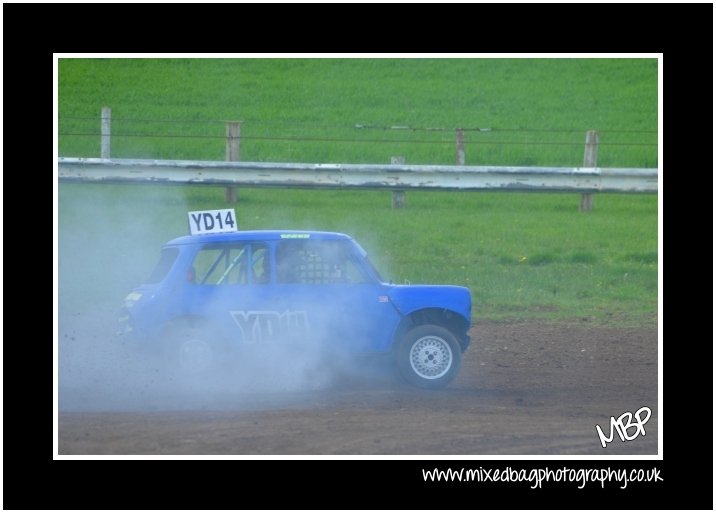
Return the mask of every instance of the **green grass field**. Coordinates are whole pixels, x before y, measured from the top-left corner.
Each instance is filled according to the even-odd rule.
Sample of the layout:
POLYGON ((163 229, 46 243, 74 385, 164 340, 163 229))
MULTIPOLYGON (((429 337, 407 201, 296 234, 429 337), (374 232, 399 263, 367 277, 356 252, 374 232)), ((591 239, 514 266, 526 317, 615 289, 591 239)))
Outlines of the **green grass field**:
POLYGON ((413 164, 454 164, 454 128, 490 128, 489 132, 466 132, 467 164, 516 165, 581 165, 586 130, 601 130, 599 164, 605 167, 656 167, 657 65, 656 59, 163 59, 62 59, 59 65, 60 154, 64 156, 99 156, 99 137, 65 134, 98 134, 101 106, 111 106, 113 119, 113 157, 224 160, 225 120, 242 120, 241 160, 249 161, 380 163, 400 154, 413 164), (449 131, 358 129, 354 126, 445 128, 449 131))
MULTIPOLYGON (((224 119, 242 119, 241 159, 247 161, 350 162, 387 163, 392 155, 404 155, 408 163, 454 163, 453 131, 358 129, 354 126, 483 127, 491 132, 467 132, 467 164, 580 166, 586 129, 601 130, 599 165, 606 167, 656 167, 657 91, 656 61, 652 59, 520 59, 322 60, 256 59, 252 60, 62 59, 59 66, 59 150, 61 156, 99 156, 99 111, 104 104, 113 108, 113 157, 224 160, 224 119)), ((579 213, 577 194, 490 192, 408 192, 406 209, 391 210, 389 191, 241 189, 236 209, 242 228, 295 228, 336 230, 352 234, 368 251, 385 278, 396 282, 453 283, 472 288, 475 320, 549 319, 628 325, 655 323, 657 307, 657 196, 651 195, 604 194, 595 196, 593 213, 579 213)), ((61 184, 59 190, 60 293, 80 281, 82 293, 70 299, 83 307, 101 300, 119 301, 128 288, 147 276, 163 242, 186 232, 186 211, 225 207, 222 188, 61 184), (114 264, 123 265, 122 273, 107 272, 114 264)))

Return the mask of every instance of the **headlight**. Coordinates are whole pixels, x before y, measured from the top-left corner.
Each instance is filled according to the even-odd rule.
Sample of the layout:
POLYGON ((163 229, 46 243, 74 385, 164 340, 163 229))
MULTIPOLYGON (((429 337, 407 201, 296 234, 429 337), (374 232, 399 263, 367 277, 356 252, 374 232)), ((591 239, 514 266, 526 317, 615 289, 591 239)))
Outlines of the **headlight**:
POLYGON ((139 292, 132 292, 126 296, 124 300, 124 305, 123 303, 124 308, 131 308, 142 296, 143 295, 139 292))

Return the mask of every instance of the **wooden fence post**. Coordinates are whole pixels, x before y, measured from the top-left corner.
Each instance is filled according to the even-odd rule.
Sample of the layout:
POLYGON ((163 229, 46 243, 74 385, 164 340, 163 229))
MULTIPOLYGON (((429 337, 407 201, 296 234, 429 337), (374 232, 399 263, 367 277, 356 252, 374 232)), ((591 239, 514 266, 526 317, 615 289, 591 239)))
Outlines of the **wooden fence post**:
POLYGON ((111 122, 111 108, 107 107, 102 107, 101 112, 101 148, 100 157, 104 159, 109 159, 110 157, 111 122))
POLYGON ((465 158, 464 135, 464 131, 461 127, 456 130, 456 165, 465 165, 465 158))
MULTIPOLYGON (((232 121, 226 121, 226 146, 225 161, 240 161, 240 122, 232 121)), ((238 192, 236 187, 227 187, 225 191, 225 201, 228 203, 235 203, 238 198, 238 192)))
MULTIPOLYGON (((405 191, 401 190, 393 190, 392 193, 392 208, 394 209, 403 208, 405 204, 405 191)), ((392 156, 391 159, 391 164, 405 164, 405 156, 392 156)))
MULTIPOLYGON (((591 130, 586 132, 586 139, 584 155, 583 167, 588 168, 597 166, 597 156, 598 152, 599 136, 598 132, 594 130, 591 130)), ((580 207, 580 211, 584 212, 588 212, 592 210, 592 205, 593 195, 590 193, 583 193, 581 197, 580 207)))

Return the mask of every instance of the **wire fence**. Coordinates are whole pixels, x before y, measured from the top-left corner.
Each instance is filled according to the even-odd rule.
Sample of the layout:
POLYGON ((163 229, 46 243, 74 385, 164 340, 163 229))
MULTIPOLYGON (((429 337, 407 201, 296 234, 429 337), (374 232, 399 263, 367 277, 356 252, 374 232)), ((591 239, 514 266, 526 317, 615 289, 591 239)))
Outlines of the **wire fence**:
MULTIPOLYGON (((432 140, 388 139, 372 139, 368 138, 360 139, 316 137, 280 136, 247 136, 243 135, 241 140, 272 141, 313 142, 367 143, 383 144, 394 143, 427 144, 454 144, 456 140, 432 140)), ((112 137, 166 138, 207 139, 225 139, 225 136, 201 135, 168 134, 129 133, 113 133, 112 137)), ((465 144, 488 145, 553 145, 557 146, 564 145, 571 146, 584 143, 580 142, 531 141, 465 141, 465 144)), ((613 142, 611 143, 602 143, 601 146, 625 146, 636 147, 641 146, 656 147, 656 143, 623 143, 613 142)), ((60 132, 59 136, 86 136, 99 137, 101 133, 82 133, 60 132)))
MULTIPOLYGON (((657 167, 658 131, 630 129, 568 128, 478 126, 452 127, 348 122, 344 124, 324 123, 300 120, 249 120, 233 121, 240 125, 241 161, 385 162, 388 155, 403 155, 412 163, 456 163, 456 153, 461 153, 468 164, 519 165, 581 165, 587 130, 599 131, 600 165, 636 167, 657 167)), ((111 117, 112 157, 171 158, 224 160, 224 143, 227 139, 227 121, 207 119, 160 119, 111 117)), ((100 116, 60 116, 58 120, 60 156, 98 156, 99 142, 103 135, 100 116)))
MULTIPOLYGON (((268 126, 291 126, 329 128, 343 128, 389 130, 430 131, 453 131, 459 129, 466 131, 481 131, 520 132, 535 132, 558 133, 568 132, 575 133, 584 133, 585 129, 565 128, 516 128, 494 127, 476 127, 458 126, 449 128, 443 127, 427 127, 403 125, 383 125, 358 123, 336 124, 316 123, 288 120, 280 121, 253 120, 240 120, 242 124, 248 124, 268 126)), ((112 117, 112 122, 129 122, 175 124, 198 125, 222 125, 227 121, 209 119, 201 120, 157 118, 152 119, 112 117)), ((60 116, 59 121, 80 120, 90 121, 95 124, 99 122, 100 116, 60 116)), ((657 130, 635 130, 611 129, 609 130, 601 130, 602 133, 640 133, 657 135, 657 130)))

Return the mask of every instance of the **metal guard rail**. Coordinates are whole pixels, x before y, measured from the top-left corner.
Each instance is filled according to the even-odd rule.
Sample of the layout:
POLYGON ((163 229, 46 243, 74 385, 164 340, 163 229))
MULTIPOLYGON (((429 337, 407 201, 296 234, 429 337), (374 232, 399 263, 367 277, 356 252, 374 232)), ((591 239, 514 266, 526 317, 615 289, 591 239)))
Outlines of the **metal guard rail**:
POLYGON ((182 184, 253 187, 353 188, 406 190, 411 189, 547 191, 596 192, 627 192, 654 193, 658 191, 658 170, 638 168, 523 167, 505 166, 408 165, 404 164, 320 164, 126 159, 74 158, 64 157, 58 159, 59 178, 60 182, 182 184))

